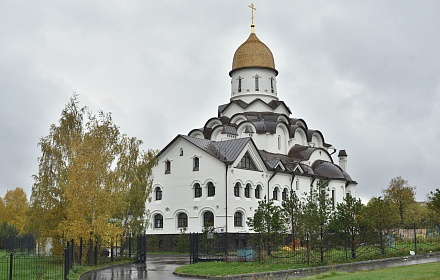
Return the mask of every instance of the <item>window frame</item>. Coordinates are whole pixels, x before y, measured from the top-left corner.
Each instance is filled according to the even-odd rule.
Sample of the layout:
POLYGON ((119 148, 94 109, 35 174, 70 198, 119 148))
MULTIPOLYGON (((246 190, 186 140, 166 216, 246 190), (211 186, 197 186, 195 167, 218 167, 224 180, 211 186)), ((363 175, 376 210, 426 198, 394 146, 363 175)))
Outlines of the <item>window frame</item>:
POLYGON ((288 199, 288 189, 286 188, 284 188, 282 192, 282 200, 284 201, 288 199))
POLYGON ((235 182, 237 183, 234 185, 234 197, 240 197, 240 190, 241 184, 239 182, 235 182))
POLYGON ((278 200, 278 196, 279 188, 277 187, 275 187, 273 191, 273 194, 272 195, 274 200, 278 200))
POLYGON ((208 182, 207 186, 208 190, 208 195, 206 196, 210 197, 214 197, 215 195, 215 186, 212 182, 208 182))
POLYGON ((245 197, 247 198, 251 198, 250 194, 251 188, 251 184, 249 183, 247 183, 245 187, 244 194, 245 197))
POLYGON ((163 215, 159 213, 154 215, 154 228, 156 229, 163 228, 163 215))
POLYGON ((200 164, 200 160, 199 157, 194 157, 193 160, 193 171, 199 171, 200 164))
POLYGON ((240 211, 236 211, 234 214, 234 227, 243 227, 243 213, 240 211))
POLYGON ((158 185, 155 189, 155 200, 158 201, 162 200, 163 196, 163 194, 162 190, 158 185))
POLYGON ((214 217, 214 213, 211 211, 205 211, 203 214, 203 227, 213 227, 214 225, 215 220, 214 217), (212 225, 211 222, 211 218, 212 220, 212 225), (209 214, 209 218, 208 216, 209 214))
POLYGON ((182 212, 180 212, 177 216, 178 223, 177 226, 179 228, 187 228, 188 226, 188 215, 186 213, 182 212))
POLYGON ((165 163, 165 174, 170 174, 171 172, 171 162, 170 160, 166 160, 165 163))
POLYGON ((202 189, 202 188, 199 183, 195 183, 194 186, 194 198, 198 198, 202 197, 203 192, 202 189))
POLYGON ((258 184, 255 190, 255 198, 257 199, 261 199, 261 195, 262 187, 260 184, 258 184))

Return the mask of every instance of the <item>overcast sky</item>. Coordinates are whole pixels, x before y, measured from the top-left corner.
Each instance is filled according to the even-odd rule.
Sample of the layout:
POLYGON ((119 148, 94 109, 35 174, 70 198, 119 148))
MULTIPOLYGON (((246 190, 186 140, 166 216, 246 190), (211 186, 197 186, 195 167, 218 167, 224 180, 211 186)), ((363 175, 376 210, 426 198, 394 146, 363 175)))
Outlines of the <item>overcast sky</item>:
MULTIPOLYGON (((248 6, 251 1, 224 0, 220 1, 149 1, 145 0, 101 1, 16 1, 0 0, 0 197, 8 190, 23 187, 29 197, 33 182, 32 175, 37 173, 40 150, 37 145, 41 137, 48 135, 50 125, 58 122, 61 112, 75 90, 79 97, 80 105, 89 107, 95 113, 100 109, 111 114, 123 133, 143 140, 143 149, 161 149, 178 134, 187 134, 191 129, 202 127, 209 118, 217 116, 217 106, 230 102, 230 72, 234 52, 249 36, 251 12, 248 6)), ((425 200, 428 192, 440 186, 440 1, 353 1, 303 0, 269 1, 255 0, 256 35, 272 50, 279 74, 277 78, 278 96, 292 109, 291 117, 304 119, 310 128, 320 130, 327 142, 348 152, 348 172, 358 183, 358 196, 365 200, 380 195, 391 179, 400 175, 416 188, 416 200, 425 200)))

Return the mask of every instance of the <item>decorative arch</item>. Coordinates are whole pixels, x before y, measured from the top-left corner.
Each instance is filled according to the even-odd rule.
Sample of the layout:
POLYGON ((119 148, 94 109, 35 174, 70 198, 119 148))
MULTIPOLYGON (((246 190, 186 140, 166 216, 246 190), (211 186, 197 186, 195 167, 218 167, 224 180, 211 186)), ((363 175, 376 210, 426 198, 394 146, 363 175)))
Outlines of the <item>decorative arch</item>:
POLYGON ((210 119, 206 122, 204 127, 213 129, 214 128, 217 126, 222 125, 222 123, 220 119, 215 117, 210 119))
POLYGON ((248 120, 247 119, 245 115, 241 114, 237 114, 231 118, 230 122, 231 124, 235 124, 239 125, 243 122, 248 120))
POLYGON ((304 128, 303 127, 299 127, 295 130, 294 139, 295 139, 297 144, 305 146, 307 143, 307 134, 304 128))

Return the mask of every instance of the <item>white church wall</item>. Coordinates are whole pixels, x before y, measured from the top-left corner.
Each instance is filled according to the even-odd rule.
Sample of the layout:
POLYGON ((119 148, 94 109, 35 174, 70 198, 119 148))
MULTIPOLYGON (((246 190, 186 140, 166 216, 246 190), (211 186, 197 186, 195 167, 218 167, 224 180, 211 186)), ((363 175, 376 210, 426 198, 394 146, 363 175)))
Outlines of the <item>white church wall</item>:
POLYGON ((251 102, 256 96, 268 103, 272 100, 278 100, 277 96, 276 81, 276 74, 274 70, 267 69, 261 68, 247 68, 243 69, 236 70, 232 73, 231 82, 231 100, 240 99, 246 102, 251 102), (259 76, 258 87, 259 91, 256 91, 256 86, 255 77, 257 75, 259 76), (239 92, 239 77, 241 80, 241 92, 239 92), (271 85, 271 79, 273 79, 272 86, 271 85), (273 92, 271 91, 273 86, 273 92))
POLYGON ((177 226, 177 222, 176 215, 180 212, 188 213, 188 226, 185 231, 202 231, 199 222, 204 210, 211 209, 214 214, 214 221, 216 224, 217 216, 225 213, 218 205, 224 204, 225 192, 225 165, 208 154, 187 141, 183 139, 178 139, 169 149, 160 156, 158 164, 153 170, 154 174, 152 202, 147 204, 147 208, 152 210, 150 223, 154 224, 154 214, 161 213, 164 217, 162 229, 149 228, 147 232, 154 233, 177 233, 181 230, 177 226), (194 197, 194 183, 199 183, 202 189, 202 195, 199 199, 194 197), (207 188, 210 181, 215 185, 215 195, 209 198, 207 188), (158 186, 162 188, 162 200, 156 200, 154 194, 154 189, 158 186), (199 156, 199 171, 193 171, 193 160, 194 156, 199 156), (170 174, 165 174, 165 160, 171 160, 171 167, 170 174), (180 156, 181 148, 184 155, 180 156))

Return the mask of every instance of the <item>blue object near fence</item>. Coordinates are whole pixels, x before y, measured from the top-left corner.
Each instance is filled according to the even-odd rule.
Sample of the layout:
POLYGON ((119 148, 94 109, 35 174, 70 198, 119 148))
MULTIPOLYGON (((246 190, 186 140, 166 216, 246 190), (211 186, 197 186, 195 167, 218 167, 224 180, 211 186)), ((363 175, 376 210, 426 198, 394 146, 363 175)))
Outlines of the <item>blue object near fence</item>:
POLYGON ((241 259, 245 261, 252 261, 254 257, 254 252, 252 248, 246 248, 242 249, 238 249, 237 252, 237 256, 241 259))

